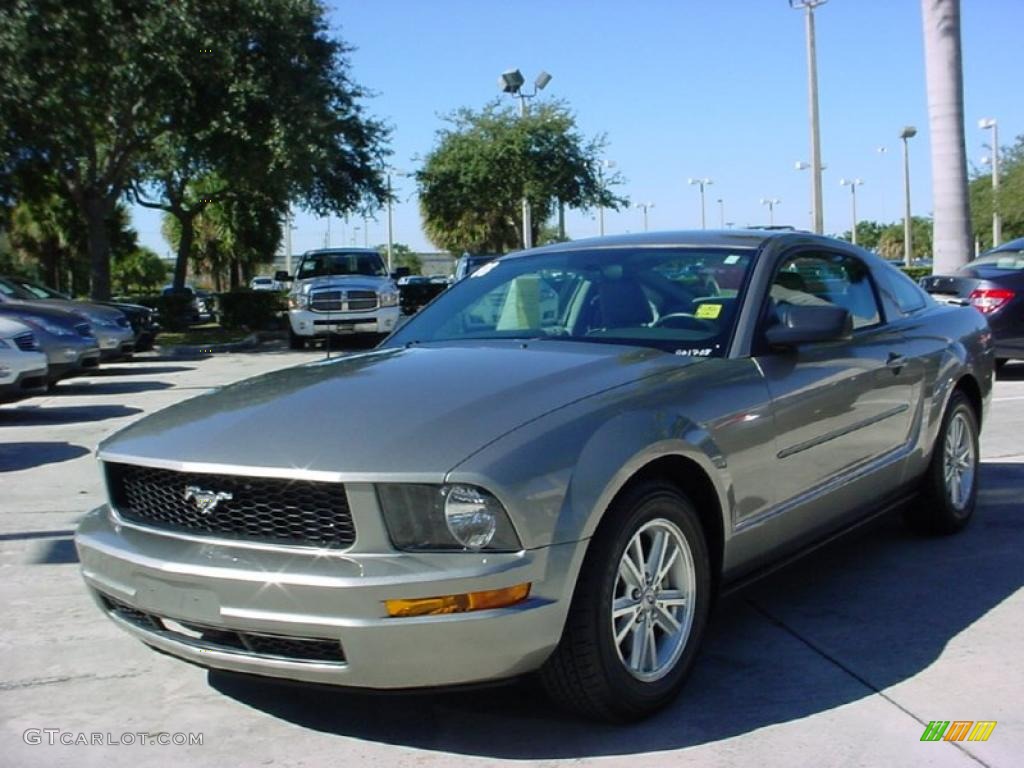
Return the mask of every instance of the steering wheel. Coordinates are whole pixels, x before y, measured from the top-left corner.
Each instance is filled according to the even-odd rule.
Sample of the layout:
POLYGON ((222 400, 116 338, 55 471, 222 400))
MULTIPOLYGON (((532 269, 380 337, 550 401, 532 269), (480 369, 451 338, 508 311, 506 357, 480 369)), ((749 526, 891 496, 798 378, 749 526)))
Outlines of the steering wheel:
POLYGON ((717 327, 715 323, 688 313, 671 313, 658 318, 653 325, 653 327, 660 327, 684 329, 713 332, 717 331, 717 327))

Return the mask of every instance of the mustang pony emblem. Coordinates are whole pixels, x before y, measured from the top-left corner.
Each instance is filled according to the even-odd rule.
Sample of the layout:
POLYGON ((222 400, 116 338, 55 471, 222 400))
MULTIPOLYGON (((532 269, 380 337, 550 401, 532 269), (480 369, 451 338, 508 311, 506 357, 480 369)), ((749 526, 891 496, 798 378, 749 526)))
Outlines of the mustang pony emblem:
POLYGON ((193 501, 201 515, 210 515, 215 509, 221 500, 233 500, 233 494, 225 492, 217 492, 205 490, 195 486, 186 486, 184 496, 185 501, 193 501))

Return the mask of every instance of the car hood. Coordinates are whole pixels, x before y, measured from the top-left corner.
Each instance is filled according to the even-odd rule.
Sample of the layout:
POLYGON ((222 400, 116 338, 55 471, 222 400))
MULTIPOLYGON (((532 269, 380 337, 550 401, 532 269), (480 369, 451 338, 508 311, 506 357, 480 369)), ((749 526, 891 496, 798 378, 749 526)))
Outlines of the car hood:
POLYGON ((269 469, 282 476, 345 480, 401 476, 406 480, 434 481, 476 451, 523 424, 577 400, 659 373, 696 363, 696 358, 684 358, 650 349, 559 341, 516 341, 389 349, 289 368, 235 384, 169 408, 133 424, 101 445, 100 457, 198 471, 228 471, 242 467, 269 469))
POLYGON ((16 319, 23 317, 31 319, 38 318, 42 320, 53 321, 69 328, 88 320, 83 314, 72 310, 68 302, 58 302, 58 305, 53 305, 40 301, 8 301, 0 306, 0 313, 16 319))
POLYGON ((377 291, 389 288, 392 284, 391 278, 359 275, 339 275, 335 276, 323 276, 303 279, 296 282, 292 292, 307 292, 313 289, 319 290, 336 288, 348 290, 364 290, 377 291))

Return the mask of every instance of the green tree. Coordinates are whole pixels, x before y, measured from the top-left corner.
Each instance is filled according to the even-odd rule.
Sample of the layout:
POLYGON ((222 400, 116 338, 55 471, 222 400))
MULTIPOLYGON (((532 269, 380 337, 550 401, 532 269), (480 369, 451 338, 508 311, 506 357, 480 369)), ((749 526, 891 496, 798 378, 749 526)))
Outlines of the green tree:
MULTIPOLYGON (((868 220, 862 220, 857 222, 857 244, 860 246, 869 250, 875 250, 878 248, 882 233, 886 226, 876 221, 868 220)), ((849 241, 851 240, 851 232, 848 230, 841 235, 842 239, 849 241)))
MULTIPOLYGON (((419 256, 407 245, 400 243, 392 243, 392 257, 391 270, 395 271, 400 268, 405 267, 409 269, 411 274, 417 275, 422 274, 422 262, 419 256)), ((386 263, 387 257, 387 244, 379 244, 377 249, 386 263)))
MULTIPOLYGON (((184 285, 195 219, 210 204, 234 200, 222 210, 242 220, 275 208, 284 212, 286 200, 294 200, 318 213, 342 214, 363 207, 375 207, 386 198, 378 163, 387 133, 380 123, 364 116, 360 101, 366 94, 348 77, 347 45, 328 35, 324 8, 317 3, 292 0, 252 0, 242 3, 225 0, 197 2, 189 20, 196 30, 195 48, 203 52, 182 65, 183 86, 167 106, 176 129, 155 142, 144 167, 145 178, 133 186, 133 195, 143 205, 163 210, 180 221, 174 285, 184 285)), ((252 262, 237 249, 247 243, 260 252, 263 244, 253 242, 254 229, 242 227, 235 235, 236 254, 242 265, 252 262)))
POLYGON ((152 293, 159 289, 166 281, 167 271, 163 262, 157 253, 146 247, 141 246, 126 254, 118 254, 112 261, 111 275, 113 283, 122 294, 141 293, 152 293))
POLYGON ((34 180, 51 177, 76 208, 84 224, 90 267, 92 296, 106 299, 110 286, 110 226, 118 201, 137 169, 141 155, 156 138, 172 129, 159 103, 180 84, 174 75, 179 58, 189 49, 181 34, 188 28, 189 3, 154 0, 86 0, 70 3, 59 0, 10 0, 0 6, 0 61, 4 62, 4 84, 0 96, 0 190, 9 195, 15 190, 24 199, 40 194, 34 180))
POLYGON ((597 165, 604 143, 603 137, 586 140, 578 131, 574 116, 563 103, 543 103, 521 118, 515 109, 494 102, 478 112, 463 108, 446 118, 449 126, 439 131, 436 145, 417 174, 421 212, 426 232, 435 246, 451 252, 504 252, 517 247, 522 243, 521 200, 525 194, 531 203, 534 241, 560 201, 569 208, 585 209, 599 205, 616 209, 627 202, 610 191, 615 179, 602 180, 597 165))
MULTIPOLYGON (((329 36, 324 7, 316 0, 11 0, 0 6, 0 61, 4 61, 4 85, 0 94, 0 195, 37 196, 34 179, 52 176, 85 221, 93 297, 109 296, 110 262, 109 224, 119 200, 128 190, 187 219, 214 197, 187 199, 192 182, 214 171, 226 182, 222 194, 253 188, 280 201, 293 200, 313 211, 338 213, 385 199, 379 167, 386 129, 363 115, 359 102, 364 93, 348 78, 345 44, 329 36)), ((175 282, 185 280, 180 267, 175 282)))
MULTIPOLYGON (((881 232, 876 250, 884 258, 892 260, 902 260, 904 253, 904 222, 897 222, 885 226, 881 232)), ((931 219, 927 217, 914 216, 911 220, 912 246, 912 259, 932 257, 932 236, 933 228, 931 219)))
MULTIPOLYGON (((1013 146, 1000 149, 1000 169, 999 210, 1001 217, 1003 242, 1024 236, 1024 134, 1017 137, 1013 146)), ((993 193, 991 171, 984 169, 975 169, 970 184, 971 207, 974 233, 985 249, 992 246, 993 193)))

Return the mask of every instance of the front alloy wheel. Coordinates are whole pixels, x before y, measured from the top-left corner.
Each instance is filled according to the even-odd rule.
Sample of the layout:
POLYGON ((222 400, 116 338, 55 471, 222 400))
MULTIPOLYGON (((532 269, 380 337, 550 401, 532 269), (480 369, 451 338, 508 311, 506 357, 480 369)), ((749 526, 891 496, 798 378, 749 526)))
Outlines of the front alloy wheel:
POLYGON ((626 487, 610 506, 589 545, 559 645, 540 671, 548 695, 564 706, 591 718, 617 722, 639 719, 669 704, 682 686, 696 657, 710 611, 712 582, 709 556, 701 522, 691 502, 677 487, 662 481, 645 481, 626 487))
POLYGON ((679 528, 669 520, 661 518, 648 522, 635 533, 621 556, 611 611, 616 650, 620 660, 634 677, 645 682, 656 681, 672 670, 684 648, 693 623, 695 580, 693 558, 689 545, 679 528))

